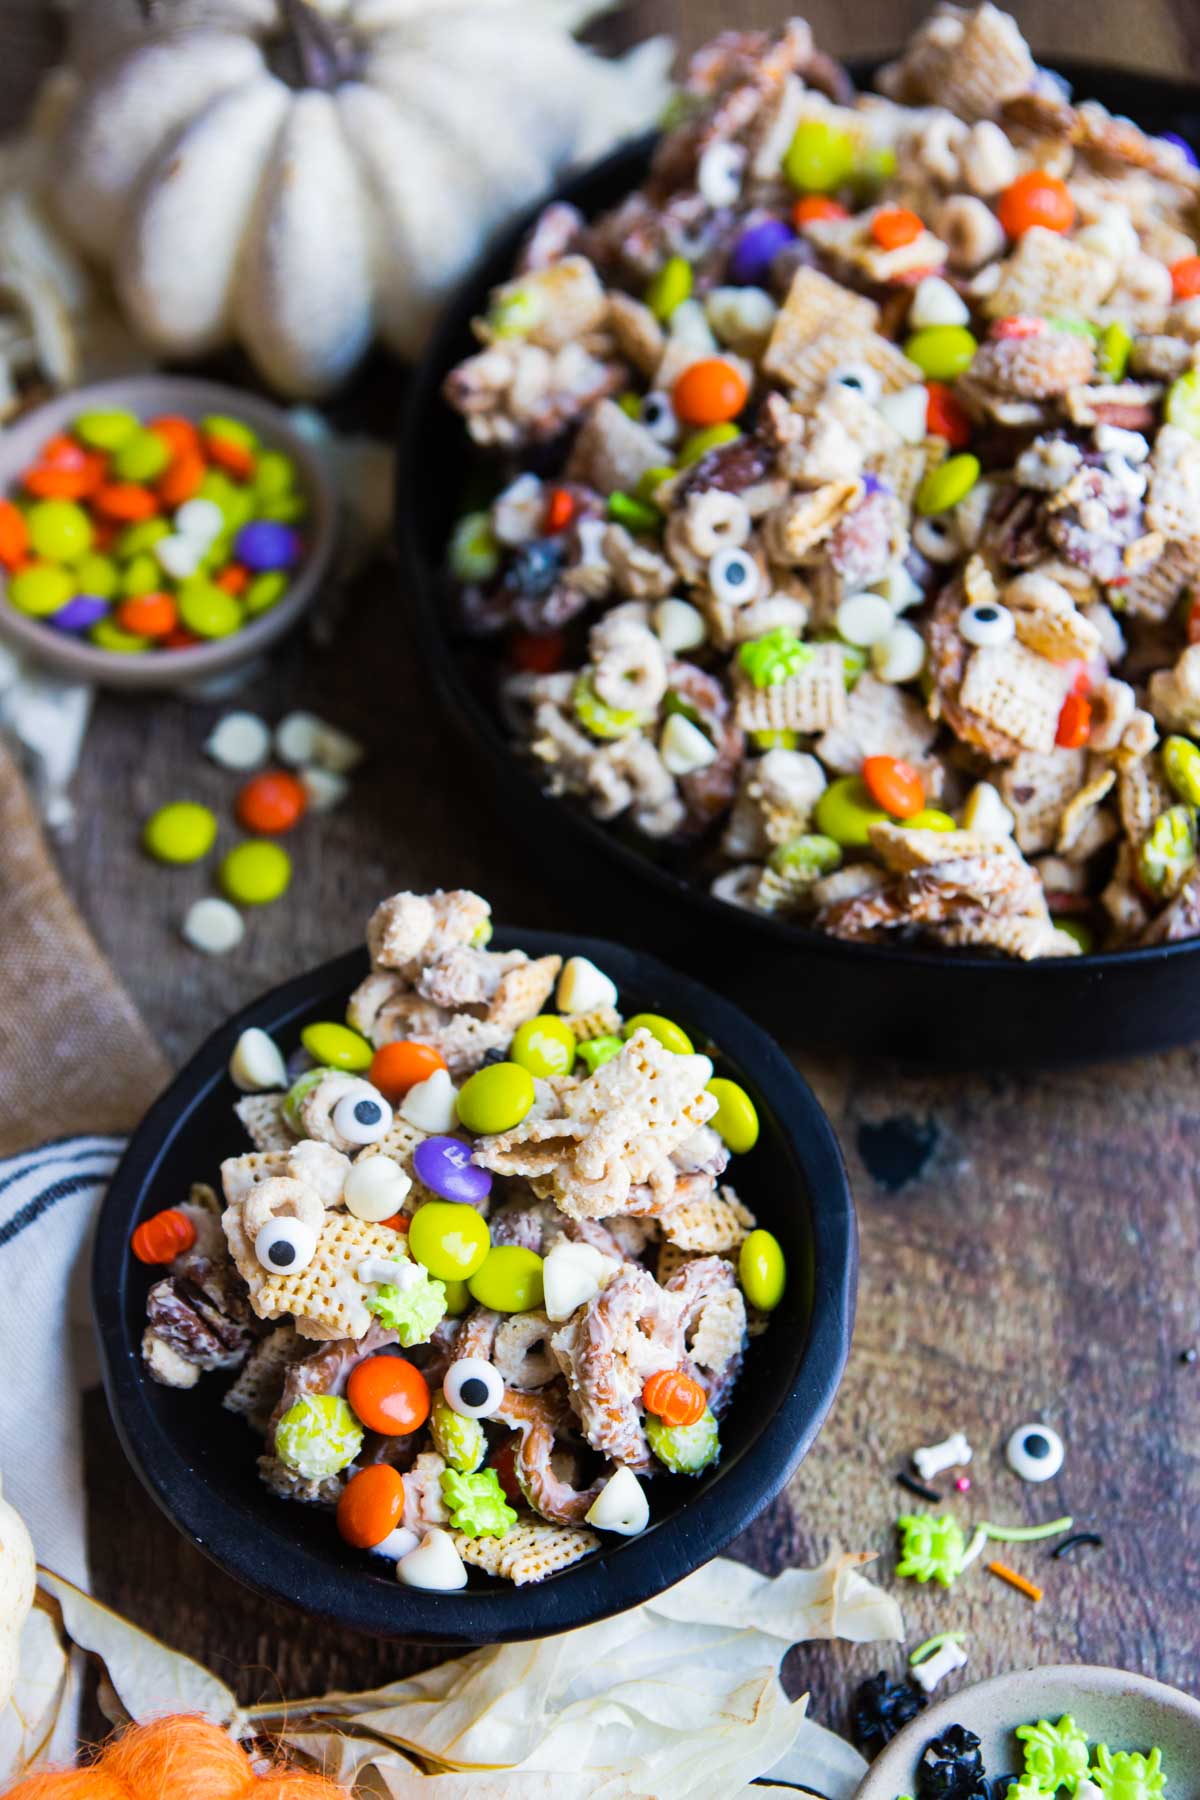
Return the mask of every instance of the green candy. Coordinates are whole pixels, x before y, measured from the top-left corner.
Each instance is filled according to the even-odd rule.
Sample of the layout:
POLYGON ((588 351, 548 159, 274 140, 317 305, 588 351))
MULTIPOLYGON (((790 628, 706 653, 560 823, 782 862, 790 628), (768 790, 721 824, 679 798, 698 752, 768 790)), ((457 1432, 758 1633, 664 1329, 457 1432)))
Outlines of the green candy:
POLYGON ((1200 748, 1187 738, 1174 734, 1166 739, 1161 754, 1163 771, 1172 789, 1180 799, 1192 805, 1200 805, 1200 748))
POLYGON ((274 607, 287 591, 289 577, 282 571, 272 571, 259 574, 248 585, 243 594, 243 602, 246 619, 255 618, 274 607))
POLYGON ((234 533, 254 515, 254 499, 251 490, 240 487, 221 471, 210 469, 202 479, 197 496, 213 500, 219 507, 225 520, 227 530, 234 533))
POLYGON ((640 421, 641 411, 641 399, 635 391, 625 391, 617 399, 616 404, 628 417, 636 421, 640 421))
POLYGON ((1140 849, 1138 863, 1140 879, 1149 891, 1160 896, 1172 896, 1179 892, 1196 861, 1197 851, 1196 817, 1191 806, 1180 804, 1166 809, 1156 820, 1140 849))
POLYGON ((756 688, 763 689, 779 685, 798 673, 813 660, 814 653, 810 646, 803 644, 790 627, 778 626, 759 637, 743 643, 738 650, 738 664, 756 688))
POLYGON ((153 430, 139 428, 124 441, 113 457, 113 470, 121 480, 142 484, 152 482, 165 472, 173 454, 165 439, 153 430))
POLYGON ((575 1059, 577 1048, 575 1035, 565 1020, 555 1015, 542 1014, 523 1023, 514 1034, 510 1051, 511 1059, 535 1077, 546 1078, 557 1075, 569 1074, 575 1059))
POLYGON ((1090 953, 1094 947, 1094 934, 1089 926, 1075 918, 1052 914, 1052 923, 1056 929, 1074 940, 1084 954, 1090 953))
POLYGON ((290 883, 292 868, 291 859, 281 846, 266 840, 250 840, 229 851, 221 863, 219 873, 221 886, 230 900, 243 905, 262 905, 275 901, 285 892, 290 883))
POLYGON ((486 323, 493 337, 502 338, 526 336, 537 326, 544 313, 544 299, 540 292, 534 289, 517 287, 495 297, 487 315, 486 323))
POLYGON ((460 1317, 468 1311, 473 1303, 467 1283, 463 1281, 452 1280, 444 1282, 446 1315, 452 1317, 460 1317))
POLYGON ((213 413, 205 416, 200 420, 200 428, 203 435, 232 443, 249 452, 257 451, 259 441, 257 435, 248 424, 232 416, 213 413))
POLYGON ((469 1279, 468 1286, 477 1303, 500 1313, 519 1313, 541 1306, 543 1299, 542 1258, 533 1251, 517 1245, 501 1245, 490 1248, 481 1266, 469 1279))
POLYGON ((402 1347, 408 1348, 428 1342, 446 1312, 445 1291, 442 1281, 432 1279, 422 1270, 423 1279, 404 1287, 394 1283, 381 1285, 366 1303, 369 1311, 387 1328, 396 1332, 402 1347))
POLYGON ((473 946, 483 948, 491 941, 494 931, 494 927, 490 919, 484 919, 476 928, 472 935, 471 942, 473 946))
POLYGON ((180 865, 194 863, 209 853, 217 837, 217 819, 209 808, 194 802, 176 802, 164 806, 151 815, 143 829, 143 844, 148 853, 161 862, 180 865))
POLYGON ((238 630, 242 622, 242 612, 236 598, 203 577, 197 576, 189 578, 179 585, 178 598, 180 620, 186 628, 202 638, 215 639, 230 635, 238 630))
POLYGON ((873 824, 889 822, 889 815, 877 806, 863 779, 858 776, 846 776, 833 781, 819 797, 813 818, 819 832, 844 848, 866 848, 869 844, 869 827, 873 824))
POLYGON ((452 1468, 445 1470, 440 1477, 441 1494, 449 1512, 451 1526, 471 1539, 483 1536, 503 1536, 517 1521, 517 1512, 506 1503, 495 1468, 488 1467, 476 1473, 462 1473, 452 1468))
POLYGON ((323 1079, 328 1071, 322 1067, 317 1067, 303 1072, 292 1085, 284 1099, 282 1110, 284 1120, 298 1137, 303 1137, 305 1133, 300 1116, 300 1106, 311 1090, 323 1079))
POLYGON ((896 821, 902 828, 928 830, 943 832, 953 831, 958 828, 954 818, 940 809, 925 808, 907 818, 896 821))
POLYGON ((1097 342, 1096 361, 1097 375, 1101 381, 1117 383, 1125 376, 1134 338, 1122 321, 1112 321, 1101 333, 1097 342))
POLYGON ((926 378, 946 382, 952 381, 969 367, 978 347, 975 337, 964 325, 927 326, 912 334, 903 346, 905 355, 918 366, 926 378))
POLYGON ((660 322, 666 322, 678 306, 690 297, 693 289, 693 271, 689 262, 680 255, 670 257, 648 286, 644 297, 646 305, 660 322))
POLYGON ((336 1474, 353 1462, 362 1447, 364 1434, 348 1403, 338 1396, 325 1395, 305 1395, 286 1411, 276 1427, 274 1449, 281 1461, 305 1480, 321 1480, 336 1474))
POLYGON ((48 499, 31 506, 26 516, 31 548, 36 555, 53 562, 73 563, 91 551, 93 539, 91 519, 83 508, 72 501, 48 499))
POLYGON ((114 409, 89 411, 76 417, 73 428, 74 434, 86 447, 108 453, 115 452, 141 428, 139 419, 132 412, 114 409))
POLYGON ((733 1154, 744 1154, 752 1150, 759 1137, 759 1122, 756 1109, 750 1097, 738 1083, 724 1077, 715 1077, 708 1083, 706 1091, 718 1099, 718 1109, 708 1122, 733 1154))
POLYGON ((58 611, 71 599, 76 590, 75 580, 66 570, 53 564, 45 563, 31 565, 18 571, 9 578, 7 589, 8 598, 17 610, 33 617, 45 617, 58 611))
POLYGON ((855 172, 856 154, 854 139, 844 130, 819 120, 807 119, 798 125, 783 159, 783 173, 790 184, 801 193, 829 193, 844 185, 855 172))
POLYGON ((131 559, 125 566, 120 575, 120 592, 125 597, 134 597, 159 590, 165 582, 158 562, 148 551, 131 559))
POLYGON ((767 862, 776 873, 783 875, 807 876, 814 880, 837 869, 843 861, 841 848, 832 838, 818 834, 802 834, 772 849, 767 862))
POLYGON ((451 1469, 467 1475, 476 1471, 484 1461, 488 1450, 487 1438, 479 1419, 459 1415, 446 1402, 440 1391, 433 1401, 429 1421, 434 1447, 451 1469))
POLYGON ((981 471, 979 459, 971 453, 961 453, 947 458, 928 472, 920 484, 916 498, 916 510, 926 516, 948 511, 964 499, 978 481, 981 471))
POLYGON ((306 517, 307 508, 303 497, 296 493, 288 493, 265 500, 259 500, 252 509, 255 516, 283 523, 294 523, 306 517))
POLYGON ((1055 1725, 1046 1719, 1018 1727, 1014 1735, 1024 1744, 1024 1774, 1037 1782, 1045 1795, 1052 1795, 1063 1786, 1073 1793, 1079 1781, 1087 1776, 1090 1761, 1088 1740, 1071 1715, 1063 1715, 1055 1725))
POLYGON ((447 552, 449 569, 455 579, 463 583, 488 582, 498 573, 501 561, 501 550, 492 530, 490 515, 486 510, 463 514, 457 521, 451 534, 447 552))
POLYGON ((346 1025, 335 1022, 317 1022, 304 1027, 301 1033, 301 1043, 316 1062, 325 1066, 351 1072, 365 1071, 370 1067, 374 1054, 373 1047, 363 1036, 346 1025))
POLYGON ((593 1074, 601 1067, 619 1053, 623 1046, 622 1039, 612 1035, 606 1035, 578 1044, 578 1055, 588 1069, 589 1074, 593 1074))
POLYGON ((118 539, 115 548, 117 557, 123 561, 132 559, 145 552, 152 550, 157 543, 171 534, 171 527, 164 518, 151 518, 126 527, 118 539))
POLYGON ((932 1580, 948 1589, 962 1570, 965 1547, 963 1532, 956 1519, 947 1515, 902 1515, 896 1522, 902 1536, 901 1556, 896 1567, 896 1575, 924 1584, 932 1580))
POLYGON ((475 1208, 462 1203, 434 1200, 419 1207, 412 1217, 408 1237, 408 1248, 412 1257, 440 1281, 465 1282, 483 1265, 490 1248, 490 1234, 487 1222, 475 1208))
POLYGON ((747 1301, 760 1311, 771 1312, 781 1301, 786 1285, 786 1262, 782 1248, 772 1233, 757 1227, 747 1235, 739 1249, 738 1266, 739 1280, 747 1301))
POLYGON ((635 534, 643 534, 657 531, 662 523, 662 514, 656 506, 638 499, 632 495, 619 491, 615 491, 608 496, 608 516, 635 534))
POLYGON ((93 553, 84 557, 75 567, 74 575, 77 591, 95 596, 101 599, 111 599, 117 591, 119 580, 117 565, 110 557, 93 553))
POLYGON ((504 1061, 485 1066, 469 1077, 458 1094, 457 1107, 459 1120, 468 1130, 481 1135, 492 1135, 511 1129, 527 1116, 535 1101, 534 1082, 529 1070, 514 1061, 504 1061))
POLYGON ((743 435, 739 427, 727 421, 699 429, 686 438, 677 456, 678 468, 684 469, 692 466, 713 451, 737 440, 743 435))
POLYGON ((701 1418, 690 1426, 670 1426, 654 1415, 648 1413, 642 1421, 653 1454, 673 1473, 697 1475, 718 1460, 720 1452, 719 1432, 717 1422, 711 1410, 707 1409, 701 1418))
POLYGON ((751 743, 754 748, 764 752, 776 748, 796 749, 799 741, 798 735, 793 729, 755 731, 749 734, 751 743))
POLYGON ((296 467, 292 459, 278 451, 266 451, 258 459, 253 480, 253 488, 256 496, 261 500, 267 501, 281 498, 291 493, 296 484, 296 467))
POLYGON ((692 1040, 682 1028, 669 1018, 651 1012, 642 1012, 635 1015, 625 1023, 622 1029, 622 1037, 627 1040, 640 1030, 648 1030, 663 1048, 676 1054, 691 1054, 693 1050, 692 1040))
POLYGON ((678 473, 678 469, 669 465, 663 465, 647 469, 639 479, 634 490, 634 497, 640 502, 655 506, 656 511, 661 512, 655 502, 655 496, 660 487, 667 481, 673 479, 678 473))
POLYGON ((143 652, 150 648, 151 640, 144 636, 124 631, 110 619, 105 618, 97 621, 91 628, 89 635, 91 642, 106 652, 121 654, 133 654, 143 652))
POLYGON ((645 721, 645 715, 629 709, 618 709, 610 707, 597 696, 591 675, 584 673, 576 681, 572 694, 572 706, 579 723, 594 736, 606 740, 618 739, 636 733, 645 721))
POLYGON ((1164 410, 1165 421, 1200 438, 1200 370, 1190 369, 1175 380, 1168 390, 1164 410))

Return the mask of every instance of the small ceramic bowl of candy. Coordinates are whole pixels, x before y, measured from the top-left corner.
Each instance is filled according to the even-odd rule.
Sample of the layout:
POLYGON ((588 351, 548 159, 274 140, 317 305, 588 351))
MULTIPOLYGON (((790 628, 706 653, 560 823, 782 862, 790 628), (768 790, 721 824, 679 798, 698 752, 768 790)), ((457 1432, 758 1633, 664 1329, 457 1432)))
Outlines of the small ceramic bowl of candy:
POLYGON ((1072 1794, 1076 1800, 1160 1800, 1165 1793, 1190 1794, 1200 1788, 1200 1702, 1178 1690, 1136 1674, 1100 1667, 1066 1665, 1018 1670, 963 1689, 923 1711, 881 1750, 854 1800, 1010 1800, 1049 1800, 1057 1793, 1072 1794))
POLYGON ((58 396, 6 430, 0 449, 0 635, 64 676, 106 686, 146 690, 185 686, 219 675, 259 654, 291 629, 313 599, 333 551, 336 517, 333 489, 312 447, 277 408, 251 395, 202 380, 153 374, 105 382, 58 396))

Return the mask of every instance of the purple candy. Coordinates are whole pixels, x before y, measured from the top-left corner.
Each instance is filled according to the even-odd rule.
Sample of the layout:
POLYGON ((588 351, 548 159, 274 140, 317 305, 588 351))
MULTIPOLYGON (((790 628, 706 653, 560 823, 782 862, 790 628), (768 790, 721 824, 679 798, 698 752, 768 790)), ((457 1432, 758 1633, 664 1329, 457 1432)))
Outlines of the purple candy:
POLYGON ((49 621, 55 628, 70 632, 77 632, 89 629, 109 613, 108 602, 97 596, 81 593, 76 595, 55 613, 50 616, 49 621))
POLYGON ((794 240, 795 234, 785 222, 776 218, 768 217, 750 226, 738 237, 731 254, 728 273, 730 281, 739 285, 760 285, 767 277, 775 257, 794 240))
POLYGON ((492 1183, 491 1173, 471 1162, 471 1146, 453 1136, 434 1136, 423 1140, 413 1152, 413 1167, 420 1181, 445 1199, 475 1205, 489 1194, 492 1183))
POLYGON ((1183 136, 1178 133, 1170 131, 1162 134, 1163 141, 1174 145, 1183 152, 1188 163, 1193 167, 1197 166, 1200 161, 1194 148, 1183 136))
POLYGON ((245 525, 238 533, 234 545, 234 560, 255 573, 269 572, 291 567, 299 558, 300 546, 297 534, 285 523, 269 520, 254 520, 245 525))

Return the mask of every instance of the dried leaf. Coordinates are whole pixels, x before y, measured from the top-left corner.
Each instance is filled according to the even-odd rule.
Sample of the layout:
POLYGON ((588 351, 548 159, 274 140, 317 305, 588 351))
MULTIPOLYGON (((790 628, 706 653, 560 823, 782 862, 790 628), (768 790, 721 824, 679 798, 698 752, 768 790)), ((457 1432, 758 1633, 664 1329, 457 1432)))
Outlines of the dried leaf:
POLYGON ((35 1607, 23 1626, 19 1642, 18 1672, 10 1702, 0 1713, 0 1783, 6 1784, 20 1774, 35 1758, 47 1755, 68 1690, 68 1659, 53 1618, 39 1607, 35 1607))
MULTIPOLYGON (((796 1787, 822 1795, 825 1800, 851 1800, 868 1772, 867 1762, 853 1746, 836 1734, 812 1720, 806 1718, 789 1751, 766 1773, 790 1785, 784 1791, 795 1793, 796 1787)), ((756 1796, 765 1790, 757 1786, 752 1792, 756 1796)))
POLYGON ((746 1566, 722 1559, 708 1565, 647 1604, 650 1611, 679 1620, 723 1621, 736 1627, 751 1619, 755 1630, 787 1643, 838 1638, 852 1642, 903 1641, 904 1631, 900 1605, 858 1573, 862 1566, 875 1560, 873 1553, 844 1553, 834 1550, 816 1570, 793 1569, 771 1579, 746 1566))

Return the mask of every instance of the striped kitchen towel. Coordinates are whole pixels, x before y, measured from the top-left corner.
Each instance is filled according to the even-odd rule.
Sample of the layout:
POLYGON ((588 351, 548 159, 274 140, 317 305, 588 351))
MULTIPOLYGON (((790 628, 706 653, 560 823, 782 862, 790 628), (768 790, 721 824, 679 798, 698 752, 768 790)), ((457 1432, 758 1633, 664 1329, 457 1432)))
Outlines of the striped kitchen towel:
POLYGON ((88 1289, 92 1232, 100 1200, 122 1152, 125 1139, 115 1135, 70 1136, 0 1162, 0 1340, 7 1351, 0 1389, 0 1459, 5 1493, 29 1525, 39 1560, 79 1585, 87 1586, 86 1521, 80 1397, 84 1388, 98 1381, 88 1289))

